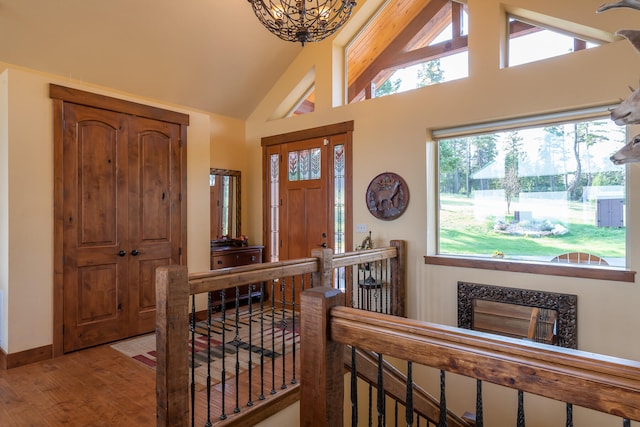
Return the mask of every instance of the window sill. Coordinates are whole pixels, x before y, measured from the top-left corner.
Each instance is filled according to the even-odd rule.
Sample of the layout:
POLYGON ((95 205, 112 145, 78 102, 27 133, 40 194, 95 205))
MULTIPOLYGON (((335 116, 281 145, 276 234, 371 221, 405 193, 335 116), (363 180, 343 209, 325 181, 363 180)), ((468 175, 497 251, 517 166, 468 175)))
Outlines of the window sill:
POLYGON ((590 267, 583 264, 562 264, 540 263, 521 261, 515 261, 499 259, 486 259, 437 255, 439 256, 424 256, 425 264, 467 268, 471 268, 511 272, 535 274, 585 278, 591 279, 627 282, 635 282, 635 271, 633 271, 610 267, 590 267))

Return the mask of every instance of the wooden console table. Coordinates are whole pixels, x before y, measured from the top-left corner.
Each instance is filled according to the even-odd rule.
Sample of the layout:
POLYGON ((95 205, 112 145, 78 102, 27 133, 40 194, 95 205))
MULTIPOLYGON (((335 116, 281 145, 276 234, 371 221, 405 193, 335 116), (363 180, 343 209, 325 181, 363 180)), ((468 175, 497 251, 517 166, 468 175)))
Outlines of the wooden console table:
MULTIPOLYGON (((210 266, 211 270, 215 270, 232 267, 259 263, 263 263, 263 246, 245 246, 241 247, 223 246, 217 247, 212 245, 211 250, 211 257, 210 266)), ((248 284, 240 287, 239 295, 241 304, 247 303, 250 298, 260 298, 260 288, 255 289, 250 293, 248 284)), ((235 305, 235 292, 226 291, 225 300, 225 305, 235 305)), ((221 304, 221 298, 219 293, 216 291, 212 297, 212 307, 219 307, 221 304)))

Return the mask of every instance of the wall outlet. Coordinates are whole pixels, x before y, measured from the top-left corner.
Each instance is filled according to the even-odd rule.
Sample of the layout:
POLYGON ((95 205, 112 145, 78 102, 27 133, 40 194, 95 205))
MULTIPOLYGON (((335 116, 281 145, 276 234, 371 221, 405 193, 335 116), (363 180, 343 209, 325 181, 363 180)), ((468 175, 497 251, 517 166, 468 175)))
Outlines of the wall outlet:
POLYGON ((356 224, 356 232, 365 232, 367 231, 367 227, 366 224, 356 224))

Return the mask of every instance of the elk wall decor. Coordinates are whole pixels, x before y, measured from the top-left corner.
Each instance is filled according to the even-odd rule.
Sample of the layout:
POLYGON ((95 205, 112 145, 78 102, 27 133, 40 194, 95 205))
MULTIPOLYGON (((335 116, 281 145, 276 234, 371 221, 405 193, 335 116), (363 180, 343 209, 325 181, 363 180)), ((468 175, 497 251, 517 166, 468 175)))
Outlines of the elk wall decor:
POLYGON ((367 189, 366 196, 367 207, 372 215, 379 219, 386 220, 393 220, 400 216, 406 209, 409 199, 409 193, 407 185, 402 177, 394 173, 386 172, 375 177, 370 183, 367 189))
MULTIPOLYGON (((640 124, 640 87, 635 90, 631 88, 631 95, 621 102, 619 106, 611 110, 611 119, 618 125, 640 124)), ((611 156, 610 159, 614 164, 622 164, 634 162, 640 162, 640 134, 635 136, 623 147, 611 156)), ((597 10, 598 13, 606 11, 615 8, 630 8, 640 10, 640 0, 619 0, 621 1, 600 6, 597 10)), ((640 52, 640 31, 623 29, 616 32, 616 35, 624 37, 629 41, 638 52, 640 52)))

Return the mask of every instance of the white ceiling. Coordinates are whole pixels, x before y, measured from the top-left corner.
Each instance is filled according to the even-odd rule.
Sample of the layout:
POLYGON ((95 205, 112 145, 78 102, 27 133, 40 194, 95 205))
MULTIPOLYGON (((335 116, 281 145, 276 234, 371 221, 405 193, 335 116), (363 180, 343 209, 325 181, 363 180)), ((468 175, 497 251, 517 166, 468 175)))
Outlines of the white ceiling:
POLYGON ((247 0, 0 0, 0 61, 46 72, 138 95, 245 120, 302 48, 299 44, 283 41, 268 32, 257 20, 247 0))

